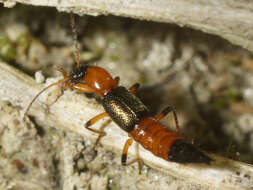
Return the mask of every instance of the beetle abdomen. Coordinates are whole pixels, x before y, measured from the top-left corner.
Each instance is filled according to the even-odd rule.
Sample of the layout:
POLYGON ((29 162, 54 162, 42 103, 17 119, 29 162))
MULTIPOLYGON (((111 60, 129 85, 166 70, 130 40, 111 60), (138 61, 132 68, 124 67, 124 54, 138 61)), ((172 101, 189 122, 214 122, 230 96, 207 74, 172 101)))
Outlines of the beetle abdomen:
POLYGON ((170 148, 174 141, 180 139, 184 139, 175 133, 169 130, 159 123, 153 118, 149 117, 146 117, 141 120, 139 124, 135 126, 134 131, 133 129, 130 133, 134 140, 140 144, 146 149, 150 151, 155 155, 169 161, 168 153, 168 149, 170 148))
POLYGON ((153 154, 166 160, 181 163, 204 163, 209 164, 212 160, 193 145, 184 141, 182 137, 175 133, 169 130, 161 124, 151 117, 147 117, 140 120, 139 124, 135 126, 135 127, 130 133, 133 139, 140 144, 146 149, 153 153, 153 154))

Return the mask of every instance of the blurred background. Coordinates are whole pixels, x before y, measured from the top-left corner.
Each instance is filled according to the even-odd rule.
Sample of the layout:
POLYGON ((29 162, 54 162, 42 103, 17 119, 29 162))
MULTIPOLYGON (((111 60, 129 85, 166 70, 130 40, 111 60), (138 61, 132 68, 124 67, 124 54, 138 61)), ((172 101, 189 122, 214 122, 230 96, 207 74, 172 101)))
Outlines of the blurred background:
MULTIPOLYGON (((220 38, 187 28, 181 28, 175 25, 149 22, 111 16, 101 16, 97 17, 85 16, 80 17, 76 16, 76 24, 82 64, 94 64, 105 68, 114 76, 120 76, 120 81, 122 85, 129 87, 136 82, 140 83, 141 87, 137 95, 151 110, 154 115, 158 113, 168 105, 175 107, 178 115, 181 133, 188 140, 205 151, 243 162, 253 164, 253 57, 251 53, 239 47, 235 46, 220 38)), ((41 71, 44 77, 50 77, 61 76, 56 68, 61 67, 71 72, 75 66, 74 50, 69 15, 64 13, 59 13, 52 8, 32 7, 18 5, 13 9, 0 8, 0 60, 9 64, 23 72, 33 77, 37 71, 41 71)), ((27 138, 19 139, 10 136, 4 131, 8 129, 5 118, 14 112, 11 103, 1 102, 1 109, 0 154, 5 155, 4 159, 10 159, 12 164, 18 167, 21 174, 31 171, 29 164, 36 166, 38 161, 31 163, 26 163, 26 157, 32 153, 26 153, 34 149, 30 147, 21 151, 7 151, 3 148, 9 139, 14 138, 25 147, 30 143, 50 143, 43 151, 43 155, 51 161, 45 170, 53 172, 47 178, 47 188, 61 189, 62 185, 56 168, 60 169, 58 155, 59 148, 53 141, 55 135, 68 139, 65 141, 87 144, 81 137, 74 137, 74 133, 66 136, 65 132, 43 128, 34 120, 37 132, 27 131, 27 138), (41 131, 39 142, 36 136, 41 131), (20 164, 17 160, 23 160, 20 164)), ((98 175, 98 179, 106 177, 105 188, 110 189, 124 189, 124 185, 117 183, 116 173, 111 173, 108 178, 108 172, 100 168, 96 170, 93 166, 92 171, 98 175)), ((78 174, 92 170, 86 164, 95 160, 98 155, 94 153, 88 158, 79 152, 74 159, 82 158, 83 164, 76 161, 77 165, 75 170, 78 174)), ((174 118, 170 115, 161 121, 171 129, 175 131, 174 118)), ((114 153, 109 151, 103 154, 103 162, 114 158, 114 153)), ((90 180, 93 175, 89 174, 84 180, 90 180)), ((12 172, 16 174, 15 170, 9 169, 10 177, 12 172)), ((88 144, 86 152, 92 151, 88 144)), ((130 185, 130 189, 135 189, 130 185)))

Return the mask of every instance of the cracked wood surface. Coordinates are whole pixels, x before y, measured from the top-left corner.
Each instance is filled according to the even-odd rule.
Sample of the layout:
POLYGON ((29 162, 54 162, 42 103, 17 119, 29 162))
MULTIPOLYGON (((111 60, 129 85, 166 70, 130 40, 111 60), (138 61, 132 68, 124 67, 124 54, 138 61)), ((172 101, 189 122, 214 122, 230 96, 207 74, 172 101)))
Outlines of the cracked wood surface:
MULTIPOLYGON (((168 162, 156 157, 141 147, 139 151, 140 156, 148 166, 175 177, 201 186, 207 189, 239 189, 250 190, 253 186, 253 169, 252 165, 247 164, 214 155, 209 155, 216 161, 209 165, 185 165, 168 162)), ((95 139, 96 135, 84 129, 83 124, 90 118, 98 113, 102 112, 101 106, 98 105, 94 100, 85 98, 85 97, 72 91, 66 91, 66 93, 53 105, 48 109, 50 110, 45 109, 45 103, 47 103, 48 93, 45 93, 32 107, 29 113, 42 121, 43 125, 48 126, 53 126, 59 129, 67 131, 72 131, 83 136, 84 139, 95 139)), ((33 96, 38 93, 41 88, 41 85, 36 84, 34 80, 30 77, 16 69, 0 61, 0 100, 10 102, 14 106, 21 107, 24 111, 33 96)), ((109 126, 105 130, 107 134, 102 140, 101 143, 104 148, 114 150, 120 156, 124 143, 127 138, 127 134, 111 122, 109 126)), ((135 148, 130 148, 129 154, 133 156, 135 155, 135 148)), ((101 122, 95 125, 97 127, 101 126, 101 122)))
POLYGON ((160 0, 155 1, 151 0, 91 0, 49 0, 51 1, 43 0, 0 0, 7 7, 15 6, 16 3, 29 4, 27 5, 56 7, 59 11, 72 12, 72 11, 80 15, 86 14, 95 16, 112 14, 112 15, 136 18, 144 20, 150 20, 160 22, 174 23, 182 27, 185 26, 193 28, 211 34, 219 36, 233 43, 249 50, 253 53, 253 1, 249 0, 220 0, 210 1, 180 0, 176 1, 160 0))

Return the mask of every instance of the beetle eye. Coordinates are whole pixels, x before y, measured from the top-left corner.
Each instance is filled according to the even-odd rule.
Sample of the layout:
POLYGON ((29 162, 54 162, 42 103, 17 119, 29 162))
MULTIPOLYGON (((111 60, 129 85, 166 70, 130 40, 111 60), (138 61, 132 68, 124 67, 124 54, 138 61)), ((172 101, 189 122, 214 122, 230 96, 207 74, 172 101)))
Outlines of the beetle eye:
POLYGON ((81 79, 85 76, 86 72, 87 66, 83 66, 79 68, 78 68, 72 73, 71 78, 73 82, 79 80, 83 80, 81 79))
POLYGON ((75 79, 79 77, 77 76, 79 75, 75 74, 73 75, 73 79, 75 79))

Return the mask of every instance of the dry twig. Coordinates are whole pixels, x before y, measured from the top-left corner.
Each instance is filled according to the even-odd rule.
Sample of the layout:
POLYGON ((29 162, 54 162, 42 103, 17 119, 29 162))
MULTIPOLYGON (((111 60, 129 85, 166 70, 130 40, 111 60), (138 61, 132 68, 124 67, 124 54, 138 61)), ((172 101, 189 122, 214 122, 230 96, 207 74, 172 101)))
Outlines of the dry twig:
MULTIPOLYGON (((141 148, 139 149, 140 156, 147 165, 160 171, 192 183, 198 184, 209 189, 242 189, 249 190, 253 188, 253 167, 250 165, 225 158, 212 155, 210 156, 216 161, 209 166, 203 165, 183 165, 165 161, 154 156, 150 153, 141 148)), ((51 107, 49 113, 36 101, 29 113, 39 119, 45 125, 52 125, 63 130, 70 130, 81 135, 86 139, 95 139, 96 136, 83 128, 82 124, 92 116, 102 111, 101 107, 92 100, 87 100, 89 99, 68 90, 63 97, 51 107)), ((24 108, 26 107, 31 99, 39 90, 39 85, 36 84, 33 79, 12 67, 2 62, 0 64, 0 101, 9 101, 12 105, 24 108)), ((124 143, 127 138, 127 134, 111 123, 105 130, 107 134, 103 139, 101 143, 104 148, 113 148, 117 153, 121 152, 124 143)), ((135 155, 135 150, 131 147, 129 154, 131 155, 135 155)), ((46 92, 44 96, 48 96, 46 92)), ((98 126, 102 123, 100 123, 95 126, 98 126)))

